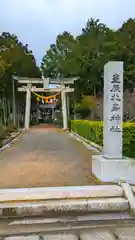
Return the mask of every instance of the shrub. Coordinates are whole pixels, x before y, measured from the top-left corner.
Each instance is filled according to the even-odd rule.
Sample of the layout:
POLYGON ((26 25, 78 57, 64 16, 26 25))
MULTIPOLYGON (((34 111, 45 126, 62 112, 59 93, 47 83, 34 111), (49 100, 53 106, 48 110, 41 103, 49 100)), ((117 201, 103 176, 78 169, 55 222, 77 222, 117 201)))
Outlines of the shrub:
POLYGON ((79 104, 76 104, 75 108, 75 112, 80 115, 81 118, 86 118, 90 113, 90 109, 89 108, 78 103, 79 104))
MULTIPOLYGON (((103 123, 98 121, 79 120, 72 120, 71 123, 71 130, 77 133, 83 137, 96 143, 102 146, 103 146, 103 123)), ((135 123, 123 123, 123 154, 126 156, 131 157, 135 157, 135 123)))
POLYGON ((17 127, 13 124, 9 124, 6 128, 7 133, 9 133, 9 134, 15 131, 16 131, 17 127))
POLYGON ((7 133, 6 128, 4 126, 0 125, 0 140, 2 140, 6 137, 7 133))
POLYGON ((33 118, 30 122, 30 124, 31 126, 39 124, 39 122, 37 118, 33 118))
POLYGON ((91 112, 96 106, 96 98, 93 96, 83 96, 83 97, 80 103, 76 103, 75 106, 75 112, 79 114, 80 116, 80 117, 84 119, 84 118, 88 117, 91 112))
POLYGON ((19 126, 23 128, 24 126, 24 120, 19 120, 19 126))

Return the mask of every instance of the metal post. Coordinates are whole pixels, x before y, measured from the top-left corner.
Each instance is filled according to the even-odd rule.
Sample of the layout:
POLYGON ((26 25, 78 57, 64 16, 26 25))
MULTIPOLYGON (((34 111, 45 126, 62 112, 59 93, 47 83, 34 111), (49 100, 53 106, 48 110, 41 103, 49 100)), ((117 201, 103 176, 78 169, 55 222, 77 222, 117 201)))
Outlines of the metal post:
POLYGON ((28 83, 27 85, 26 100, 25 115, 25 130, 29 130, 30 120, 30 115, 31 101, 31 83, 28 83))

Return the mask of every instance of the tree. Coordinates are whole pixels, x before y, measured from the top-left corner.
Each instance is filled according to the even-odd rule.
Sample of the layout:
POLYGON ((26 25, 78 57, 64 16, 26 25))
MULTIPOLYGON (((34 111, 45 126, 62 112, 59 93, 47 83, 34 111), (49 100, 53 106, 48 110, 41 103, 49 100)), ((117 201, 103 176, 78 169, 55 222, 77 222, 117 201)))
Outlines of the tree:
POLYGON ((75 106, 75 112, 78 113, 79 113, 82 118, 86 118, 96 106, 96 98, 93 96, 83 96, 80 102, 81 103, 76 103, 75 106))
POLYGON ((81 96, 79 95, 86 94, 91 94, 95 95, 100 92, 103 86, 102 79, 103 66, 102 59, 104 55, 103 48, 104 50, 104 43, 106 38, 112 31, 103 24, 99 22, 99 20, 90 19, 87 23, 85 28, 82 30, 82 34, 76 38, 75 38, 70 34, 66 32, 58 36, 56 40, 56 44, 50 47, 43 59, 42 66, 43 72, 48 74, 48 68, 50 72, 51 77, 51 73, 55 73, 54 76, 61 74, 64 76, 79 76, 79 81, 77 81, 75 86, 76 90, 76 95, 81 96))
POLYGON ((33 55, 32 51, 28 51, 28 45, 23 45, 14 34, 12 34, 4 32, 0 37, 0 53, 1 57, 0 66, 0 85, 2 86, 3 90, 7 91, 8 88, 11 89, 12 79, 12 75, 15 75, 23 77, 40 77, 41 75, 39 68, 36 65, 36 61, 33 55))
POLYGON ((45 55, 42 62, 42 71, 45 76, 51 76, 55 77, 60 76, 69 77, 79 77, 79 80, 75 82, 75 92, 76 100, 80 102, 84 94, 85 95, 102 96, 103 90, 103 72, 105 63, 109 61, 124 61, 124 89, 132 90, 134 86, 135 66, 135 56, 134 52, 135 46, 135 19, 129 19, 126 23, 125 21, 120 28, 115 31, 109 28, 104 24, 97 19, 96 20, 91 18, 83 29, 81 34, 75 38, 70 33, 66 32, 57 36, 55 44, 50 46, 50 48, 45 55))
POLYGON ((42 60, 41 67, 43 74, 46 77, 54 77, 67 76, 69 73, 70 72, 65 70, 67 70, 65 66, 66 61, 67 57, 67 54, 72 51, 73 47, 74 46, 76 41, 73 36, 69 33, 65 31, 65 32, 57 36, 56 43, 51 45, 50 46, 49 50, 46 53, 42 60))
POLYGON ((124 77, 124 85, 125 89, 129 89, 132 90, 134 86, 135 82, 134 78, 135 74, 135 53, 134 55, 135 47, 135 19, 131 19, 131 17, 126 23, 125 21, 120 29, 118 29, 119 39, 120 39, 119 42, 120 51, 119 49, 121 60, 125 61, 124 62, 124 68, 125 72, 124 77))
MULTIPOLYGON (((31 50, 28 49, 28 45, 27 44, 25 45, 21 42, 18 39, 14 34, 10 34, 10 33, 5 32, 1 34, 0 39, 0 101, 2 106, 6 106, 4 108, 8 109, 7 104, 12 102, 12 76, 15 75, 23 77, 40 77, 41 73, 38 67, 37 67, 35 58, 31 50), (5 105, 2 104, 4 103, 5 105)), ((21 102, 25 100, 22 99, 22 95, 18 94, 18 92, 16 92, 16 94, 17 102, 21 102)), ((7 116, 7 111, 6 114, 7 116)))

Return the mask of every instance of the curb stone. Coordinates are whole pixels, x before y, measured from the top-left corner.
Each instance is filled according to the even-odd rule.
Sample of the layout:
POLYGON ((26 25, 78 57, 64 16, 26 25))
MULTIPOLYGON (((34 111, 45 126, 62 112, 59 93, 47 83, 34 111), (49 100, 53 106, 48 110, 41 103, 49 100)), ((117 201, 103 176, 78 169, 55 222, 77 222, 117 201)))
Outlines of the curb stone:
POLYGON ((11 143, 13 143, 16 139, 17 141, 17 139, 20 135, 24 133, 24 130, 20 130, 22 131, 17 132, 17 134, 13 136, 12 136, 8 139, 7 139, 6 143, 4 143, 2 147, 0 149, 0 153, 7 149, 7 148, 11 147, 11 143))
POLYGON ((102 152, 102 147, 100 145, 96 144, 95 143, 84 138, 78 134, 72 131, 68 133, 70 134, 70 136, 75 139, 81 142, 86 146, 88 150, 93 150, 97 152, 98 153, 102 152))

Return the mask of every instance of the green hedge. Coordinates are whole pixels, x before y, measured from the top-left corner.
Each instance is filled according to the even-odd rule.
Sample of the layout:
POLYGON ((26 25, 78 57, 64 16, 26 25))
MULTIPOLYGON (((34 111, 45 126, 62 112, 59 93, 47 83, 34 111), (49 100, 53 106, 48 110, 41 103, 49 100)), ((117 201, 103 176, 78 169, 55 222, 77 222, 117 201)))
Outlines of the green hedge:
MULTIPOLYGON (((77 133, 83 137, 96 143, 102 146, 103 146, 103 124, 102 122, 94 121, 94 122, 86 120, 72 120, 71 123, 71 130, 77 133)), ((135 158, 135 123, 123 123, 123 154, 126 156, 135 158)))

